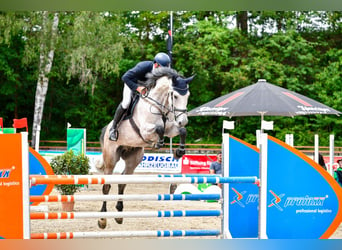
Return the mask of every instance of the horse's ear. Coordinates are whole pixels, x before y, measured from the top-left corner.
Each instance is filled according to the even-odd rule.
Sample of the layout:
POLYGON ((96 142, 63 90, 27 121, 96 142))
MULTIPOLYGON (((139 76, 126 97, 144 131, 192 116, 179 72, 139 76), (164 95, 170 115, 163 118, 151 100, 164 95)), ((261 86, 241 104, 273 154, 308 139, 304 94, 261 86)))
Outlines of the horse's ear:
POLYGON ((192 81, 194 79, 195 75, 194 73, 194 75, 188 78, 183 78, 179 76, 173 78, 173 85, 176 86, 182 86, 186 85, 192 81))
POLYGON ((192 75, 191 77, 184 79, 187 84, 189 83, 193 80, 196 75, 196 74, 192 75))

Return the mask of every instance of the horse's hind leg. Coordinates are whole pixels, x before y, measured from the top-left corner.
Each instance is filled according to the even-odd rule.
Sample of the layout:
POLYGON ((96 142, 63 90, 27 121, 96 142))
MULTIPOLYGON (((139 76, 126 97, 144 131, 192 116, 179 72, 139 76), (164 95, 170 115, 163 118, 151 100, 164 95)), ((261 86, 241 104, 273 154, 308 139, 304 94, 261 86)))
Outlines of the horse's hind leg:
MULTIPOLYGON (((98 226, 102 229, 106 228, 107 223, 107 219, 105 218, 100 218, 98 221, 98 226)), ((109 191, 110 191, 111 185, 109 184, 104 184, 102 188, 102 191, 103 195, 108 195, 109 191)), ((107 202, 105 201, 103 201, 102 208, 101 207, 101 212, 107 212, 107 202)))
MULTIPOLYGON (((129 175, 133 174, 134 171, 137 166, 141 161, 143 157, 144 152, 144 148, 133 148, 129 151, 125 152, 125 154, 121 156, 124 159, 125 163, 125 169, 123 173, 121 174, 125 175, 129 175)), ((120 195, 124 194, 124 189, 125 191, 126 184, 119 184, 118 187, 118 194, 120 195)), ((123 210, 123 201, 118 201, 116 205, 116 209, 120 212, 124 211, 123 210)), ((118 224, 122 224, 123 222, 123 218, 115 218, 115 219, 118 224)))
MULTIPOLYGON (((118 194, 121 195, 123 194, 126 186, 126 184, 118 184, 118 194)), ((122 212, 123 210, 123 201, 117 201, 116 207, 117 211, 122 212)), ((115 218, 115 220, 118 224, 122 224, 123 222, 123 218, 115 218)))
MULTIPOLYGON (((108 152, 103 152, 103 157, 104 161, 103 164, 105 164, 104 170, 104 174, 107 175, 111 175, 113 172, 113 170, 118 160, 120 159, 118 154, 117 153, 113 154, 108 154, 108 152)), ((107 219, 105 218, 101 218, 98 220, 98 224, 99 228, 103 229, 106 228, 107 223, 107 219)), ((108 195, 110 190, 111 186, 110 184, 104 184, 102 188, 102 191, 103 195, 108 195)), ((101 212, 107 212, 107 202, 105 201, 104 200, 101 208, 101 212)))

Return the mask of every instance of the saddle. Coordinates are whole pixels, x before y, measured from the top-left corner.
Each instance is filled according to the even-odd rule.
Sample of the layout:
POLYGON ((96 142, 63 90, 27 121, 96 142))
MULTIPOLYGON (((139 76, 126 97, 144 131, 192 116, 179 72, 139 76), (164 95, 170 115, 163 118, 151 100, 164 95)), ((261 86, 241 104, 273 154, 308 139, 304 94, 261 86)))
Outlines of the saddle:
POLYGON ((135 109, 136 105, 138 102, 140 98, 140 95, 136 94, 135 93, 132 97, 132 100, 123 117, 122 120, 127 120, 131 118, 132 118, 134 109, 135 109))

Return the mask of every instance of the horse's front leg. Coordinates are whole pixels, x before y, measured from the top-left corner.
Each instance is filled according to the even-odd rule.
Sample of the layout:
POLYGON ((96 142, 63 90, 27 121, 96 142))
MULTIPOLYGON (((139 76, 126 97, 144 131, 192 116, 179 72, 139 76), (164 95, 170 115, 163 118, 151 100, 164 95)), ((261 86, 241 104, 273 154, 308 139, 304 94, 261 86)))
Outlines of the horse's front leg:
MULTIPOLYGON (((124 189, 125 191, 126 184, 118 184, 118 195, 123 195, 124 193, 124 189)), ((124 207, 123 205, 123 201, 122 200, 118 200, 120 201, 117 201, 116 208, 118 212, 122 212, 124 207)), ((118 224, 122 224, 123 222, 123 218, 115 218, 115 220, 118 224)))
POLYGON ((176 150, 174 154, 174 158, 177 159, 181 158, 185 153, 185 144, 187 132, 185 127, 181 127, 183 128, 179 128, 180 144, 178 148, 176 150))
POLYGON ((156 132, 158 135, 159 139, 155 147, 158 149, 164 146, 164 136, 165 130, 163 126, 157 126, 156 128, 156 132))
MULTIPOLYGON (((101 218, 98 220, 98 224, 99 228, 103 229, 106 228, 107 223, 107 219, 105 218, 101 218)), ((110 191, 111 185, 109 184, 104 184, 102 190, 103 195, 108 195, 109 191, 110 191)), ((105 201, 103 201, 102 208, 101 207, 101 212, 107 212, 107 202, 105 201)))

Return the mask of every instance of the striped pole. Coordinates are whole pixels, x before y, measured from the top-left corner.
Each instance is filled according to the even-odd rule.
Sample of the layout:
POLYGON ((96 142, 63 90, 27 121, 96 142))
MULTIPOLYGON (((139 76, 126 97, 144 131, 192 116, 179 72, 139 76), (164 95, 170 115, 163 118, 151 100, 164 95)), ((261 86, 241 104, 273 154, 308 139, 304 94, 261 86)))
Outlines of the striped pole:
POLYGON ((221 194, 149 194, 144 195, 52 195, 34 196, 30 196, 30 202, 58 202, 79 201, 171 201, 194 200, 217 200, 221 199, 221 194))
POLYGON ((157 175, 155 176, 147 175, 82 175, 78 176, 74 175, 36 175, 34 176, 30 175, 31 185, 46 184, 63 184, 67 185, 74 184, 84 184, 82 185, 91 184, 150 184, 173 183, 177 184, 188 183, 194 184, 199 183, 209 183, 213 184, 224 183, 251 183, 256 184, 259 178, 255 177, 232 177, 206 176, 197 176, 175 175, 157 175))
POLYGON ((49 233, 31 233, 31 239, 66 239, 87 238, 106 238, 129 237, 177 237, 188 236, 186 237, 193 236, 216 236, 220 235, 220 230, 158 230, 154 231, 117 231, 95 232, 71 232, 49 233))
POLYGON ((221 215, 221 210, 174 210, 172 211, 168 210, 163 211, 143 211, 111 212, 39 212, 30 214, 30 220, 47 219, 75 219, 98 218, 135 218, 142 217, 140 218, 155 217, 153 218, 162 217, 217 217, 221 215))

